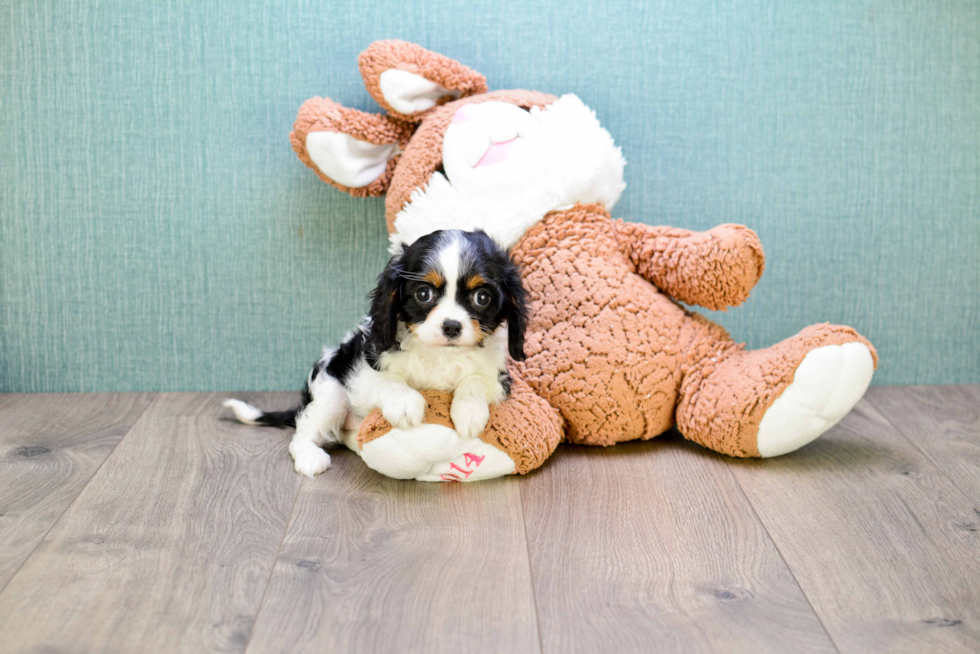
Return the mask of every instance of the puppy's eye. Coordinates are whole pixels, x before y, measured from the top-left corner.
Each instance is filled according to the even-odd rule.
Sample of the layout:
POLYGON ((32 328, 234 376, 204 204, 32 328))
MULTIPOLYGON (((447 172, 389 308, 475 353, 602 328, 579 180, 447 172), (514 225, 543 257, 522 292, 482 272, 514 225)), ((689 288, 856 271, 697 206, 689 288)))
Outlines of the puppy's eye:
POLYGON ((433 298, 432 288, 425 286, 418 289, 415 293, 415 299, 421 304, 427 304, 431 302, 433 298))
POLYGON ((478 290, 472 295, 473 302, 477 307, 484 308, 490 304, 491 298, 490 294, 484 290, 478 290))

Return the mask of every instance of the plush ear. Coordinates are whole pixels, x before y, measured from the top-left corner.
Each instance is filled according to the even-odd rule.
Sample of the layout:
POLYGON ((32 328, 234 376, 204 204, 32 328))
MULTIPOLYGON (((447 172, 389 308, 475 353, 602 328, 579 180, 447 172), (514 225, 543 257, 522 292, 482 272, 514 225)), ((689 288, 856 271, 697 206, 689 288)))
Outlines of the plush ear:
POLYGON ((526 292, 523 286, 519 270, 517 266, 508 260, 508 264, 505 268, 501 281, 501 289, 505 296, 505 309, 508 326, 508 348, 511 358, 516 361, 525 361, 524 344, 528 318, 528 310, 526 292))
POLYGON ((376 353, 391 349, 395 345, 397 337, 398 318, 401 299, 401 255, 392 257, 378 279, 377 287, 371 292, 371 307, 369 313, 371 321, 370 339, 375 348, 376 353))
POLYGON ((458 98, 487 92, 486 78, 481 74, 447 57, 427 50, 418 45, 398 40, 384 40, 372 43, 359 57, 359 66, 366 88, 375 100, 397 118, 404 120, 420 121, 424 113, 436 106, 458 98))
POLYGON ((401 147, 405 145, 415 127, 381 114, 371 114, 344 107, 327 98, 312 98, 302 105, 290 136, 293 149, 304 163, 316 172, 322 180, 356 197, 383 195, 388 187, 401 147))

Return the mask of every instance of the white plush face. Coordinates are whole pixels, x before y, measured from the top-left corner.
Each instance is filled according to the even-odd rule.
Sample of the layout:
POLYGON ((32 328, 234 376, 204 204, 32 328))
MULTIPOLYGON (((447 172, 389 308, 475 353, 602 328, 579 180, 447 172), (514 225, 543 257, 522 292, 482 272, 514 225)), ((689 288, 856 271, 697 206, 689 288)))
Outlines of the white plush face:
POLYGON ((510 247, 547 212, 581 202, 598 202, 611 209, 624 189, 623 172, 624 162, 620 151, 589 109, 575 95, 566 95, 551 105, 527 111, 509 103, 489 102, 463 105, 456 113, 444 136, 443 147, 443 174, 436 172, 427 186, 413 193, 410 203, 397 215, 392 242, 394 249, 438 229, 483 229, 504 247, 510 247))
POLYGON ((443 165, 446 175, 455 188, 475 201, 493 201, 493 196, 505 187, 512 193, 525 194, 544 183, 544 165, 547 161, 547 143, 541 123, 527 111, 510 103, 489 102, 465 105, 457 110, 445 134, 443 144, 443 165))

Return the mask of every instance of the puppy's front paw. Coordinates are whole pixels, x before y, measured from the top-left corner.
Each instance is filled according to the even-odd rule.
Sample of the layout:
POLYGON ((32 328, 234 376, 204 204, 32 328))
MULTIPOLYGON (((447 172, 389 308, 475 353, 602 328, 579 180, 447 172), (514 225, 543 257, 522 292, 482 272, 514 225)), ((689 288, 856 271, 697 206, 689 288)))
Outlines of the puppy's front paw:
POLYGON ((460 437, 464 439, 470 439, 477 438, 485 428, 489 418, 489 406, 485 401, 473 397, 468 398, 453 398, 450 411, 453 424, 460 437))
POLYGON ((303 443, 292 443, 289 449, 294 461, 294 466, 297 473, 312 478, 329 468, 331 460, 329 454, 320 447, 310 442, 303 443))
POLYGON ((393 393, 384 399, 380 408, 383 416, 393 426, 400 429, 408 429, 422 425, 427 404, 423 396, 417 390, 405 388, 405 390, 393 393))

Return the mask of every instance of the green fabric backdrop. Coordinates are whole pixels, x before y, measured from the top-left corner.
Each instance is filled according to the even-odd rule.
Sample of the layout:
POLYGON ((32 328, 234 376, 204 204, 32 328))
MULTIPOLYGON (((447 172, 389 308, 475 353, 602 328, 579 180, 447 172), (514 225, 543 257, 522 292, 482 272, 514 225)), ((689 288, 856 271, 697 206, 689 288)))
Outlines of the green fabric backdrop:
POLYGON ((980 383, 980 7, 976 1, 771 2, 475 0, 457 3, 435 0, 330 3, 299 0, 235 1, 4 0, 0 5, 0 385, 2 391, 296 389, 323 344, 337 340, 364 311, 364 298, 386 257, 382 201, 350 199, 317 180, 292 154, 286 137, 301 101, 324 93, 351 107, 374 110, 356 71, 356 55, 374 39, 399 37, 421 43, 485 72, 492 87, 577 93, 591 106, 625 151, 628 188, 615 214, 629 220, 702 229, 727 221, 748 224, 762 237, 768 260, 767 272, 746 305, 716 318, 753 348, 783 339, 813 321, 850 323, 876 343, 882 360, 876 383, 980 383))

